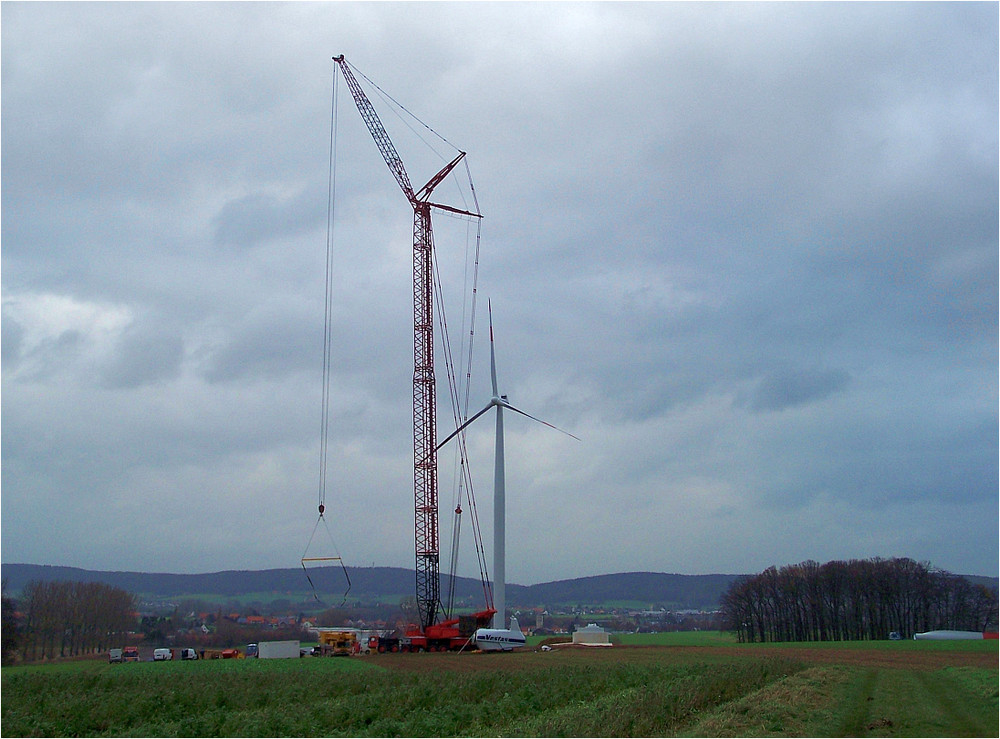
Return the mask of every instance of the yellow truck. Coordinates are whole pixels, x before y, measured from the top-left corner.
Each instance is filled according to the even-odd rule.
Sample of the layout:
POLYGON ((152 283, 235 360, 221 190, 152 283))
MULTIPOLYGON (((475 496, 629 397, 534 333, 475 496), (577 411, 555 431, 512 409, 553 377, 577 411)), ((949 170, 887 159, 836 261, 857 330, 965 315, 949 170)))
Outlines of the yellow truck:
POLYGON ((349 656, 358 652, 358 642, 356 633, 352 631, 321 631, 319 634, 319 640, 318 651, 321 656, 349 656))

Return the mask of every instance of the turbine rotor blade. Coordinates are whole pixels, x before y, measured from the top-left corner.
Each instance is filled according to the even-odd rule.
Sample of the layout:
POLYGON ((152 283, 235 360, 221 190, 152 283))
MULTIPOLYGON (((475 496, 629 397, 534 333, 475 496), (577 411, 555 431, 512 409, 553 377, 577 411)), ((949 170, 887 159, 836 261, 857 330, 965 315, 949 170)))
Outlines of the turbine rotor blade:
POLYGON ((493 394, 495 397, 499 395, 498 390, 498 386, 494 344, 494 338, 491 303, 492 302, 488 301, 489 324, 490 332, 490 348, 491 370, 491 375, 493 394))
POLYGON ((582 440, 573 434, 550 423, 529 414, 511 405, 505 401, 501 400, 498 404, 505 408, 518 413, 546 426, 580 441, 582 440))
POLYGON ((445 444, 456 436, 469 426, 476 420, 494 406, 493 400, 481 410, 467 420, 453 432, 437 445, 435 451, 440 450, 445 444))

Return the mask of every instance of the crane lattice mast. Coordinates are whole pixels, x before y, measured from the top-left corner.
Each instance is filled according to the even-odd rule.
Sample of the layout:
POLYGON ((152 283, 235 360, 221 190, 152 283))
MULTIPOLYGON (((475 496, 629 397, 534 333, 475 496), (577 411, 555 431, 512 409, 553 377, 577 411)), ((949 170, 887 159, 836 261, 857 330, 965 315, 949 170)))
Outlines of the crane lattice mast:
POLYGON ((434 208, 481 219, 481 214, 431 202, 429 198, 437 186, 466 155, 463 151, 428 181, 419 192, 414 192, 403 163, 374 108, 357 81, 344 57, 340 55, 333 59, 341 69, 358 109, 386 163, 413 209, 413 316, 414 335, 413 424, 415 540, 416 598, 422 630, 435 623, 440 605, 440 562, 436 409, 436 385, 434 367, 433 304, 433 236, 430 210, 434 208))

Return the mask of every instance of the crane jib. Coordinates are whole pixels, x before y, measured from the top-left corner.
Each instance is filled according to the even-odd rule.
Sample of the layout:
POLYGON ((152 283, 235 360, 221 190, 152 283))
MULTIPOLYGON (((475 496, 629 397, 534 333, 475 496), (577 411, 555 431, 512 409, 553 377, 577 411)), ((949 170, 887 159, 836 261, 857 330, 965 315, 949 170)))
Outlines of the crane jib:
POLYGON ((407 198, 412 201, 414 197, 414 193, 401 158, 392 143, 377 113, 351 71, 343 55, 333 58, 339 66, 348 84, 357 107, 385 161, 407 198))

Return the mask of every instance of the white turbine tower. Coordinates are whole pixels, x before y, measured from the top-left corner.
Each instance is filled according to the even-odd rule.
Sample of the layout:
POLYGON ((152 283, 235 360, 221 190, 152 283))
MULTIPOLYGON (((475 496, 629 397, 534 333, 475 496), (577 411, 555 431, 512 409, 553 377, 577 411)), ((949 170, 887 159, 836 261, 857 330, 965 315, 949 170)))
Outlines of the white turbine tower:
POLYGON ((493 396, 485 407, 470 418, 438 445, 438 450, 492 408, 496 408, 496 423, 494 489, 494 604, 495 610, 493 629, 505 629, 505 473, 503 412, 505 408, 520 414, 578 440, 576 436, 545 421, 535 417, 509 404, 507 396, 499 394, 496 367, 491 305, 488 304, 490 332, 490 345, 491 375, 493 396))

